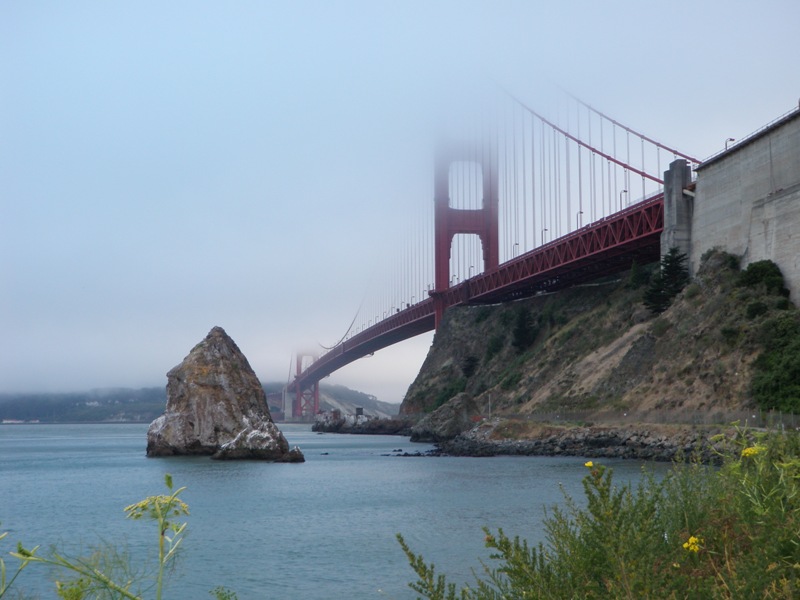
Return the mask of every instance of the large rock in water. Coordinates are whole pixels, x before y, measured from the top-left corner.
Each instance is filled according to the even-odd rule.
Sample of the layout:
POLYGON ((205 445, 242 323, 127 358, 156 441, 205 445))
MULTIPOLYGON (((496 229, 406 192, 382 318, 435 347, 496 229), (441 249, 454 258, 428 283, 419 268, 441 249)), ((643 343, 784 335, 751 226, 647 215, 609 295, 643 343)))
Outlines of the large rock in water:
POLYGON ((167 372, 167 405, 165 413, 150 424, 147 437, 147 456, 208 455, 217 459, 258 459, 285 462, 304 462, 304 457, 297 447, 291 450, 285 437, 272 421, 264 391, 249 363, 235 343, 221 327, 214 327, 202 342, 196 345, 182 363, 167 372))

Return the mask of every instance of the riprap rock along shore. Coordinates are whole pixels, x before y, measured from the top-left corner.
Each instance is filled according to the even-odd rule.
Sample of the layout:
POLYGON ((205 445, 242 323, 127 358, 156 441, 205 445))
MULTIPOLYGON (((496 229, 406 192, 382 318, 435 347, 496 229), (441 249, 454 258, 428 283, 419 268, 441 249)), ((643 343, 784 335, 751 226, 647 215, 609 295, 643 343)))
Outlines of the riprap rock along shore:
POLYGON ((715 462, 725 441, 711 442, 710 437, 715 431, 688 428, 673 428, 667 430, 661 426, 634 426, 542 427, 534 436, 523 439, 497 439, 492 437, 492 426, 476 427, 451 439, 438 442, 437 447, 441 454, 460 456, 494 456, 503 455, 546 456, 571 456, 637 459, 659 461, 672 461, 682 457, 688 460, 694 458, 706 463, 715 462))
POLYGON ((411 442, 433 443, 436 449, 424 452, 405 452, 400 456, 459 456, 486 457, 507 455, 512 456, 578 456, 590 458, 617 458, 662 461, 673 461, 682 457, 688 460, 696 459, 706 463, 715 463, 726 441, 710 441, 711 436, 723 432, 722 428, 638 424, 614 426, 610 425, 566 426, 527 422, 530 432, 520 438, 504 438, 500 432, 504 425, 515 422, 500 418, 488 419, 466 431, 448 436, 441 431, 429 431, 424 425, 411 427, 407 419, 370 419, 358 424, 348 422, 344 419, 335 420, 330 417, 317 419, 312 430, 319 432, 411 436, 411 442))

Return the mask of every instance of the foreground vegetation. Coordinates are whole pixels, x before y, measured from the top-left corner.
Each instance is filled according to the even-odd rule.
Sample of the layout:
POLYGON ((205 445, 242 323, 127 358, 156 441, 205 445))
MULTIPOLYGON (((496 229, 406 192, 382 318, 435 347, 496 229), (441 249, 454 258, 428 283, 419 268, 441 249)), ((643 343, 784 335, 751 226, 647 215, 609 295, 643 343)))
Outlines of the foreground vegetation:
POLYGON ((797 433, 768 435, 739 430, 719 469, 689 461, 676 465, 661 481, 646 472, 638 485, 615 485, 612 470, 589 460, 583 483, 587 502, 584 508, 568 497, 563 507, 554 508, 546 520, 546 542, 532 548, 519 537, 511 538, 502 531, 485 531, 485 541, 494 562, 485 565, 474 584, 459 589, 408 547, 401 535, 398 540, 419 580, 408 585, 422 597, 434 600, 478 599, 649 598, 772 598, 787 599, 800 597, 800 437, 797 433))
MULTIPOLYGON (((152 569, 132 564, 131 560, 112 546, 102 546, 87 556, 71 557, 53 548, 46 552, 40 552, 40 545, 28 549, 18 542, 16 552, 11 552, 10 556, 20 561, 10 575, 4 559, 0 555, 0 599, 15 592, 15 598, 26 598, 20 590, 12 590, 13 584, 26 568, 32 565, 50 567, 56 573, 55 590, 58 597, 64 600, 114 599, 125 600, 141 600, 150 593, 157 600, 162 600, 165 576, 173 565, 184 536, 187 522, 179 520, 189 515, 188 505, 178 497, 186 488, 173 489, 172 477, 167 473, 165 480, 168 494, 149 497, 124 509, 128 518, 135 520, 145 519, 155 522, 157 533, 157 559, 152 569)), ((236 594, 223 587, 217 587, 209 593, 219 600, 236 600, 236 594)), ((0 541, 7 537, 7 532, 0 533, 0 541)))

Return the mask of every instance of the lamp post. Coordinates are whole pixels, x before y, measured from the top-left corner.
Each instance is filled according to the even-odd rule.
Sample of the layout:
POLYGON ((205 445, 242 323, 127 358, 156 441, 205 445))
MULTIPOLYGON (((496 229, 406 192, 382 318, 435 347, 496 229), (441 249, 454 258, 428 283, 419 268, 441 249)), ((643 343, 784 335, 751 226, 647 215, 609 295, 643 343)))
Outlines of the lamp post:
POLYGON ((735 139, 731 137, 730 137, 725 140, 725 150, 728 150, 729 143, 735 141, 735 139))
POLYGON ((581 210, 577 212, 576 217, 576 229, 580 229, 581 225, 581 217, 583 213, 583 211, 581 210))
POLYGON ((542 240, 542 244, 546 243, 545 242, 545 232, 549 231, 548 230, 548 228, 544 228, 543 230, 542 228, 542 235, 541 233, 542 240))
POLYGON ((518 254, 519 247, 519 243, 517 242, 515 242, 512 247, 512 258, 516 258, 516 257, 518 254))
POLYGON ((628 192, 628 190, 624 189, 620 192, 619 197, 619 206, 620 210, 623 208, 622 197, 623 194, 627 194, 628 192))

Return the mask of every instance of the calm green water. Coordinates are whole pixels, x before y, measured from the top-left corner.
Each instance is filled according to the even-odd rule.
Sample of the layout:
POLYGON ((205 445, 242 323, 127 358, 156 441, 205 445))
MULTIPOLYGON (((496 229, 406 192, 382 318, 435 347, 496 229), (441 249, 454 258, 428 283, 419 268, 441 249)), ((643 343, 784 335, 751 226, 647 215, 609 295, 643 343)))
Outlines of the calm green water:
MULTIPOLYGON (((154 549, 157 533, 151 523, 126 520, 122 508, 147 496, 164 493, 163 474, 171 473, 177 486, 189 486, 183 496, 191 510, 184 553, 165 596, 177 600, 211 598, 208 591, 221 584, 235 590, 241 599, 406 599, 415 597, 407 585, 414 577, 394 537, 399 531, 411 546, 456 580, 469 581, 487 555, 480 527, 501 528, 535 542, 541 539, 544 508, 563 501, 559 483, 574 497, 580 497, 584 461, 577 458, 502 457, 477 459, 385 456, 394 450, 423 451, 429 448, 399 437, 313 434, 307 426, 281 425, 290 443, 300 445, 308 462, 290 465, 253 462, 218 462, 203 458, 145 458, 146 426, 134 425, 0 425, 0 522, 11 533, 0 545, 4 555, 20 541, 29 546, 55 543, 73 553, 104 540, 126 548, 138 560, 154 549)), ((18 580, 20 589, 53 599, 52 574, 32 566, 18 580)), ((641 463, 607 461, 621 478, 638 477, 641 463)))

